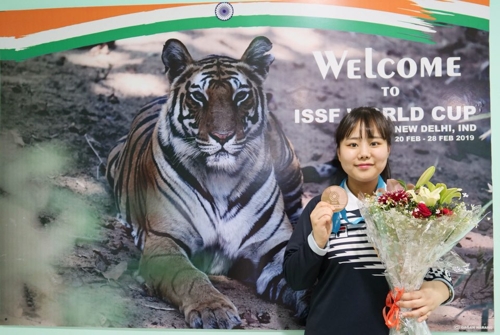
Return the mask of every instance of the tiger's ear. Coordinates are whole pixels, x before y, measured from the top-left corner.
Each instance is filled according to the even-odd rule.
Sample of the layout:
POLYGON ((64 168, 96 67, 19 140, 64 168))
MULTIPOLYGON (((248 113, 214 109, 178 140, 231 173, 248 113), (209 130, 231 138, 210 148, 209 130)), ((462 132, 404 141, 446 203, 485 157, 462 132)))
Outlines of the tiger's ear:
POLYGON ((254 70, 265 78, 269 71, 270 66, 274 60, 274 56, 271 54, 265 54, 272 49, 272 45, 271 41, 267 38, 263 36, 259 36, 252 40, 249 46, 244 53, 241 60, 250 65, 254 70))
POLYGON ((183 43, 176 39, 168 39, 163 47, 162 56, 162 60, 165 67, 165 73, 168 73, 168 77, 170 82, 172 83, 174 79, 180 75, 184 70, 188 64, 192 64, 193 60, 187 49, 183 43))

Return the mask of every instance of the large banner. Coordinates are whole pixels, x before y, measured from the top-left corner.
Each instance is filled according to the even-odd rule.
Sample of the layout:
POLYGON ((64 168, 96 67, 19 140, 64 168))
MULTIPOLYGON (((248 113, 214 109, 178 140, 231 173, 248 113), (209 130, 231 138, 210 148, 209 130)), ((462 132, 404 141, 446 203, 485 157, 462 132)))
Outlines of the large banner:
POLYGON ((1 136, 0 191, 0 325, 142 328, 229 328, 251 330, 292 330, 305 328, 299 315, 307 309, 283 282, 281 266, 284 249, 300 209, 329 185, 335 170, 331 163, 336 151, 334 136, 339 120, 357 106, 374 106, 395 123, 390 159, 393 178, 415 182, 427 166, 436 166, 434 181, 462 189, 462 201, 483 206, 485 217, 453 250, 470 264, 470 273, 453 275, 455 301, 434 311, 428 322, 432 331, 494 331, 492 181, 490 101, 489 1, 291 1, 243 1, 0 11, 0 132, 1 136), (206 89, 207 77, 233 75, 234 95, 223 86, 206 89), (215 55, 230 57, 228 64, 210 71, 215 55), (189 76, 183 71, 202 58, 206 67, 190 68, 189 76), (291 178, 302 171, 303 185, 291 178), (236 67, 235 59, 247 64, 236 67))

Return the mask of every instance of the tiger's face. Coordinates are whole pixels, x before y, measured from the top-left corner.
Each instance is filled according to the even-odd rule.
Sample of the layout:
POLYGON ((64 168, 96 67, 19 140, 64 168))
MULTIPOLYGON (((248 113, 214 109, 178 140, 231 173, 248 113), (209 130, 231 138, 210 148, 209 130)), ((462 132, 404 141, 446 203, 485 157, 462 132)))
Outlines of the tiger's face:
POLYGON ((266 118, 265 111, 265 101, 260 105, 259 88, 253 87, 248 78, 240 73, 224 78, 220 76, 212 76, 208 78, 203 70, 195 74, 186 90, 185 100, 183 111, 188 117, 183 119, 186 131, 194 136, 196 145, 205 158, 207 167, 217 168, 225 170, 237 164, 238 157, 243 151, 252 149, 247 144, 251 138, 258 138, 266 118))
POLYGON ((176 141, 176 147, 181 149, 179 155, 202 162, 207 168, 226 172, 237 172, 245 163, 252 164, 257 158, 254 152, 262 150, 264 133, 267 117, 267 106, 262 86, 274 57, 265 53, 271 49, 271 42, 263 37, 252 42, 240 60, 221 56, 210 56, 199 61, 193 61, 185 47, 181 42, 174 40, 167 41, 162 56, 171 84, 170 100, 167 106, 168 111, 166 116, 171 127, 169 141, 176 141))

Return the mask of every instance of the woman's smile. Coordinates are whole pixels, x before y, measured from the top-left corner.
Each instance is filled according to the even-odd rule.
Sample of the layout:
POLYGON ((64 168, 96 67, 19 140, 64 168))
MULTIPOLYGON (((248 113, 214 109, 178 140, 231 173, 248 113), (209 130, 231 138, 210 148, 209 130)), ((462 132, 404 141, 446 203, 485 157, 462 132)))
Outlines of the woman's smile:
POLYGON ((373 165, 374 164, 363 163, 361 164, 354 165, 358 168, 363 170, 371 168, 373 165))

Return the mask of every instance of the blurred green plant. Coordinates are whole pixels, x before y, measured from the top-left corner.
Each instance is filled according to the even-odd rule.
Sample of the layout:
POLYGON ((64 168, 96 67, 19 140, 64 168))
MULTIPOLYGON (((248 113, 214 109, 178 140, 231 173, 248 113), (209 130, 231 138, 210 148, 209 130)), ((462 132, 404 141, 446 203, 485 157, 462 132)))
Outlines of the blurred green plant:
POLYGON ((99 320, 92 320, 99 310, 117 310, 116 299, 106 299, 106 293, 84 291, 80 288, 66 287, 57 271, 57 265, 66 257, 71 255, 77 239, 92 240, 97 221, 96 215, 81 197, 68 189, 56 185, 56 179, 68 169, 69 165, 68 157, 60 147, 47 145, 28 147, 14 138, 1 134, 0 141, 0 324, 32 324, 29 318, 35 318, 45 325, 100 326, 99 320))

